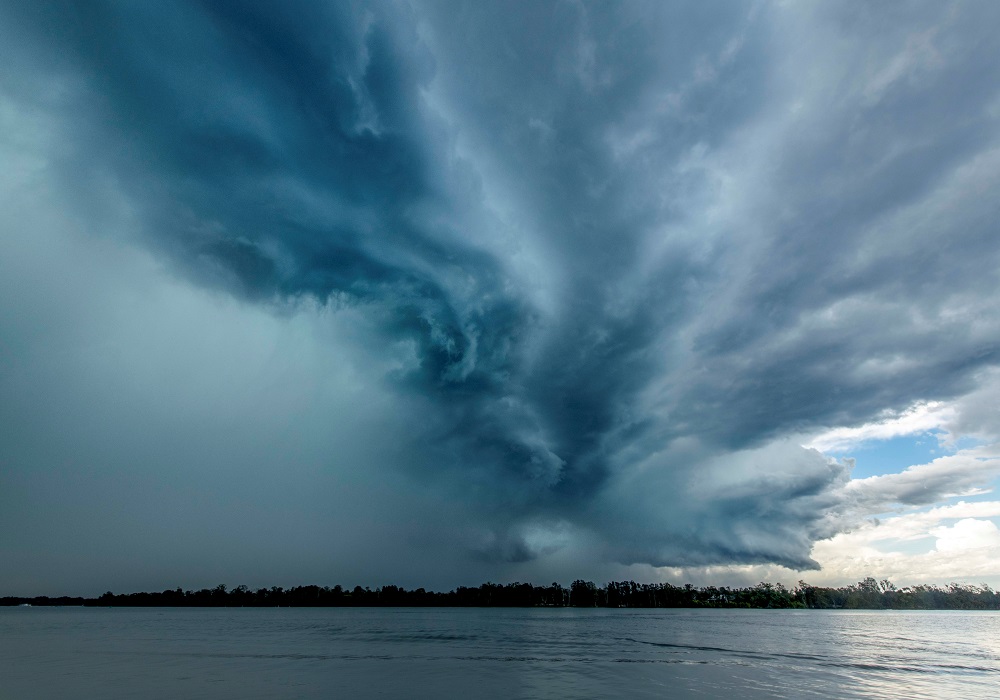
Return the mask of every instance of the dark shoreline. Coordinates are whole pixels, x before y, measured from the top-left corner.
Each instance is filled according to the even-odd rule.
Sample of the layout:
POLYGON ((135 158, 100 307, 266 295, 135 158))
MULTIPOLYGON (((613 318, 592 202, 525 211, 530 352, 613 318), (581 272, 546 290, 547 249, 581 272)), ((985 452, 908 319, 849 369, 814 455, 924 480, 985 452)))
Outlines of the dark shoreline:
POLYGON ((498 584, 486 583, 478 587, 460 587, 445 593, 419 589, 409 590, 390 585, 373 589, 357 586, 349 590, 342 587, 299 586, 287 589, 275 587, 252 590, 245 586, 228 589, 225 585, 194 591, 180 589, 122 594, 107 593, 95 598, 62 596, 0 597, 0 606, 177 607, 523 607, 828 609, 957 610, 1000 610, 1000 593, 985 585, 951 584, 945 587, 926 585, 898 588, 889 581, 868 578, 856 584, 838 588, 817 587, 801 582, 791 591, 782 584, 761 583, 748 588, 676 586, 669 584, 638 584, 632 581, 612 582, 601 588, 589 581, 576 580, 568 589, 556 583, 543 587, 525 583, 498 584))

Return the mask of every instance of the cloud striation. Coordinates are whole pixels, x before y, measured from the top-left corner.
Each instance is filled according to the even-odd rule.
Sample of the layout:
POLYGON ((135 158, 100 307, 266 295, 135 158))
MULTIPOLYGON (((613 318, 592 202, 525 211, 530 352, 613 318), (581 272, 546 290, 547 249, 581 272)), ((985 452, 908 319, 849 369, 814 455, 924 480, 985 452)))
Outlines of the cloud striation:
MULTIPOLYGON (((1000 68, 996 8, 986 3, 907 5, 907 12, 879 3, 804 5, 725 3, 446 3, 183 2, 169 3, 10 3, 1 13, 4 105, 47 125, 45 178, 58 200, 95 241, 111 238, 147 251, 185 284, 222 293, 278 316, 319 315, 352 330, 328 341, 341 358, 367 368, 362 383, 393 427, 375 438, 396 448, 359 478, 374 482, 400 475, 439 495, 453 524, 430 530, 422 547, 448 549, 495 567, 546 559, 570 548, 610 562, 678 566, 767 563, 809 568, 811 545, 844 529, 865 485, 848 488, 850 467, 799 446, 798 436, 833 427, 853 428, 924 402, 953 400, 981 388, 984 374, 999 361, 997 189, 1000 182, 1000 68)), ((917 470, 878 483, 907 482, 906 502, 921 502, 917 470)))

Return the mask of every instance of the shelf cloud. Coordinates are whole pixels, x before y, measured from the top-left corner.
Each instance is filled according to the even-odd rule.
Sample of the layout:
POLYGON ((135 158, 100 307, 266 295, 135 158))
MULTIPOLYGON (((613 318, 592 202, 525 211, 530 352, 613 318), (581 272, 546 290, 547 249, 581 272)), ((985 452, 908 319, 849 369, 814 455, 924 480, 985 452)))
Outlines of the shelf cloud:
MULTIPOLYGON (((452 581, 460 570, 527 577, 587 566, 765 564, 810 569, 812 547, 890 503, 926 504, 985 488, 996 472, 968 455, 851 483, 850 467, 800 443, 824 434, 830 444, 882 434, 864 427, 933 414, 982 436, 989 434, 1000 333, 996 189, 1000 186, 1000 67, 993 5, 918 3, 905 12, 876 2, 789 6, 781 3, 170 3, 6 3, 0 13, 0 104, 5 133, 2 308, 0 390, 7 415, 5 499, 42 499, 51 469, 80 489, 63 507, 5 508, 19 530, 40 517, 104 535, 140 523, 158 543, 178 518, 194 518, 180 541, 196 548, 196 531, 213 530, 224 563, 202 551, 190 560, 191 577, 252 571, 252 562, 273 553, 283 569, 308 575, 388 576, 371 551, 400 563, 402 579, 452 581), (297 548, 282 538, 299 527, 310 529, 297 548)), ((17 553, 30 571, 61 562, 52 531, 38 527, 26 540, 53 556, 17 553)), ((112 568, 126 568, 109 547, 95 546, 112 568)), ((126 538, 137 551, 145 540, 141 527, 126 538)))

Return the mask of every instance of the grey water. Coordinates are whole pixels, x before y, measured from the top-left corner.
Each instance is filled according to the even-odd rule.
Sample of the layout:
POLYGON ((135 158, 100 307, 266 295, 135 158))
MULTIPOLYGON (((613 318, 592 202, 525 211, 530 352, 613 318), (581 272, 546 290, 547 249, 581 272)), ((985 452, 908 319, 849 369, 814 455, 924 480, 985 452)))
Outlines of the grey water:
POLYGON ((405 608, 221 609, 169 608, 0 608, 0 700, 71 698, 593 698, 991 698, 1000 697, 1000 613, 955 611, 630 610, 405 608))

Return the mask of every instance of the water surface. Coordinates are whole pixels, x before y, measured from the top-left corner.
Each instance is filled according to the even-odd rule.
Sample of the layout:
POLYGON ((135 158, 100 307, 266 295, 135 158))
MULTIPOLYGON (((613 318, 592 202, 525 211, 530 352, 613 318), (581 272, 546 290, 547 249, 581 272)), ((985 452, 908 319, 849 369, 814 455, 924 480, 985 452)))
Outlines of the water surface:
POLYGON ((475 609, 388 609, 0 608, 0 699, 43 698, 504 698, 812 698, 835 697, 898 698, 996 698, 1000 687, 1000 614, 994 612, 866 611, 475 609))

